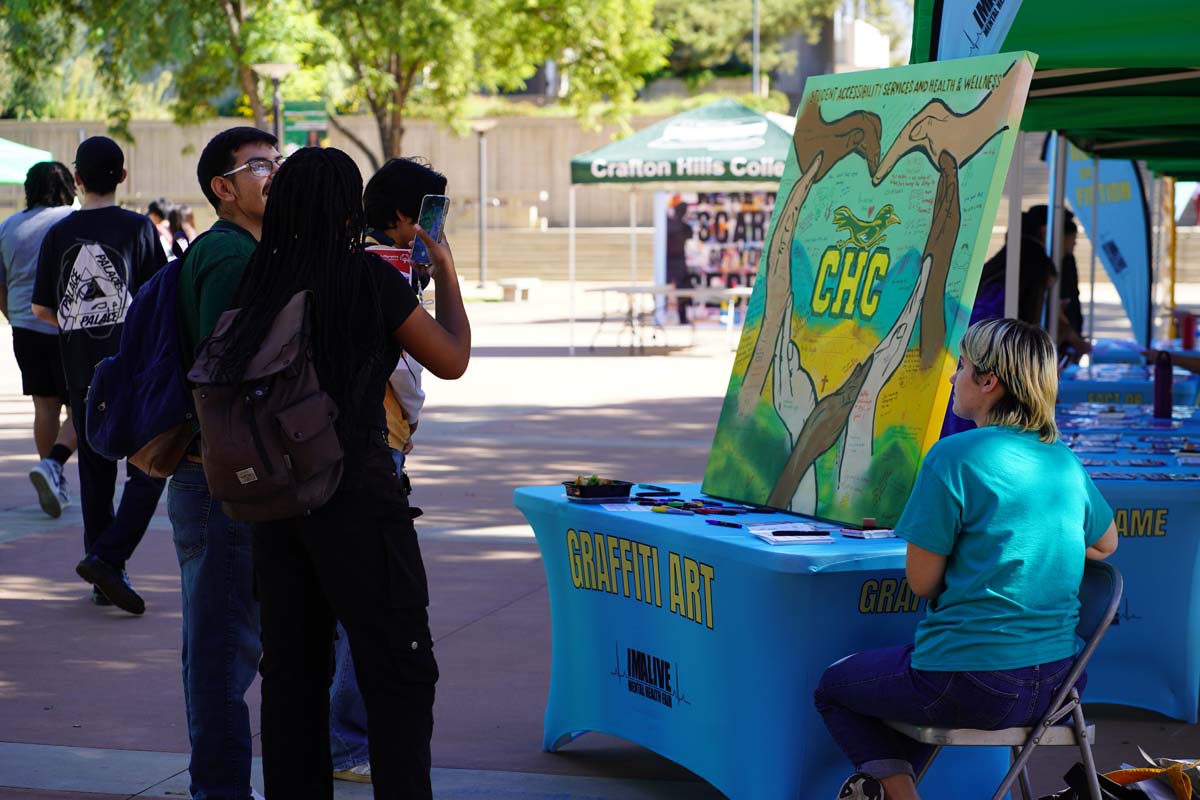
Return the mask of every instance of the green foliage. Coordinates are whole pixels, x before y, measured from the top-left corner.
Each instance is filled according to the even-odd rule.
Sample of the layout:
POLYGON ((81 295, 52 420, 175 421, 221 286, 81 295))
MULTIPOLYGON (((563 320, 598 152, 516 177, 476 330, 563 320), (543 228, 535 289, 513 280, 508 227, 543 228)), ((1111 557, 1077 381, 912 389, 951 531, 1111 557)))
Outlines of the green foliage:
MULTIPOLYGON (((669 59, 671 72, 684 77, 699 71, 721 67, 735 59, 748 66, 752 59, 752 0, 729 0, 725 2, 696 2, 692 0, 658 0, 655 14, 657 27, 670 37, 673 49, 669 59)), ((804 34, 812 41, 817 41, 822 25, 841 4, 841 0, 759 0, 760 65, 764 72, 779 68, 790 69, 795 66, 795 53, 784 52, 783 41, 799 32, 804 34)))
MULTIPOLYGON (((400 153, 404 118, 415 114, 465 129, 464 103, 477 92, 494 93, 521 88, 543 62, 553 59, 568 81, 560 104, 590 125, 626 119, 644 75, 662 68, 668 40, 653 30, 653 0, 430 0, 415 6, 396 0, 172 0, 7 0, 8 13, 0 28, 8 57, 0 65, 0 114, 11 116, 102 115, 120 132, 134 113, 144 117, 148 101, 183 124, 230 112, 253 117, 260 127, 268 123, 271 85, 252 74, 251 65, 268 62, 295 63, 299 68, 282 81, 281 94, 292 100, 324 100, 334 112, 368 111, 377 122, 384 159, 400 153), (80 65, 96 80, 87 86, 69 74, 80 65), (81 102, 56 103, 66 91, 81 102), (162 90, 165 74, 171 90, 162 90)), ((376 147, 360 141, 359 145, 374 159, 376 147)))
POLYGON ((344 90, 328 99, 342 108, 364 108, 377 119, 384 159, 399 153, 405 117, 415 115, 436 119, 461 130, 465 128, 464 104, 475 92, 493 93, 521 89, 541 63, 552 59, 566 76, 568 89, 560 103, 588 124, 625 119, 642 82, 641 75, 659 69, 668 43, 652 29, 652 0, 596 0, 586 3, 575 0, 427 0, 416 13, 394 0, 317 0, 314 4, 322 27, 332 34, 336 47, 313 51, 313 61, 321 61, 344 90))
MULTIPOLYGON (((672 50, 669 59, 669 73, 702 85, 712 74, 746 74, 752 61, 753 0, 728 0, 724 2, 708 2, 692 0, 657 0, 654 25, 671 39, 672 50)), ((817 42, 823 25, 842 4, 844 0, 759 0, 760 66, 764 72, 795 69, 796 53, 785 50, 783 42, 800 32, 811 42, 817 42)), ((893 0, 860 0, 856 13, 876 26, 895 43, 900 43, 905 32, 903 25, 896 17, 893 0)))

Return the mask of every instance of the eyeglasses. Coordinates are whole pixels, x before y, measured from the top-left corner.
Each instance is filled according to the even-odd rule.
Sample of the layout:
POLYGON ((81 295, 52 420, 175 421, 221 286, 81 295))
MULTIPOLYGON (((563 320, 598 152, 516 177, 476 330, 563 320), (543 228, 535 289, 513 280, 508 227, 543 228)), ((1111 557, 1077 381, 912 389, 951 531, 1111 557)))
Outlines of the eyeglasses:
POLYGON ((280 157, 274 160, 260 157, 250 159, 242 165, 222 174, 222 177, 229 177, 243 170, 248 170, 254 177, 261 178, 265 178, 270 176, 276 172, 284 159, 280 157))

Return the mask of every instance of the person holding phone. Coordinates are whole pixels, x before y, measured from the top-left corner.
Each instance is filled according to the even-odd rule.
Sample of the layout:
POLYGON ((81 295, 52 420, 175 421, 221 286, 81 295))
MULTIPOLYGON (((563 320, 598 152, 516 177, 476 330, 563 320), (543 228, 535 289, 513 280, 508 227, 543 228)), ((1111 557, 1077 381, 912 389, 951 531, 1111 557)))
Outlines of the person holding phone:
POLYGON ((429 625, 427 580, 407 498, 388 447, 383 401, 388 377, 403 349, 442 380, 458 379, 470 360, 471 335, 451 252, 416 229, 433 255, 432 279, 438 282, 435 317, 420 306, 410 285, 394 268, 364 250, 363 179, 351 157, 336 148, 300 148, 284 162, 273 179, 259 246, 245 271, 233 304, 240 312, 224 337, 224 350, 213 370, 220 380, 240 381, 278 312, 299 290, 312 292, 312 353, 322 388, 339 408, 335 426, 344 454, 344 477, 327 504, 303 516, 253 524, 253 555, 262 626, 262 742, 265 795, 279 799, 333 796, 328 717, 329 660, 335 620, 344 625, 367 711, 374 797, 380 798, 431 799, 431 741, 437 667, 429 625))
POLYGON ((1059 440, 1054 418, 1057 381, 1055 350, 1047 334, 1035 325, 1012 319, 992 319, 972 325, 961 340, 961 361, 950 382, 955 386, 953 412, 979 426, 936 442, 925 458, 894 534, 907 541, 906 574, 911 590, 928 601, 926 616, 918 626, 914 643, 853 654, 827 667, 813 698, 829 732, 857 770, 845 783, 838 797, 850 800, 912 800, 918 797, 914 782, 934 750, 885 726, 883 719, 926 725, 991 730, 1032 725, 1042 716, 1070 671, 1076 653, 1077 595, 1086 559, 1107 559, 1119 542, 1112 511, 1072 451, 1059 440))
MULTIPOLYGON (((421 241, 415 236, 417 218, 424 196, 444 196, 448 179, 427 165, 413 159, 397 158, 389 161, 367 182, 363 197, 367 224, 366 241, 369 253, 372 247, 413 248, 421 241)), ((372 782, 366 710, 344 628, 339 622, 334 646, 335 670, 330 689, 330 744, 334 779, 362 783, 372 782)), ((404 468, 407 455, 411 450, 425 396, 422 385, 423 367, 404 352, 390 376, 384 399, 389 445, 398 475, 407 478, 404 468)), ((428 280, 427 267, 413 264, 410 259, 410 279, 419 299, 428 280)), ((429 250, 422 246, 427 264, 429 250)))

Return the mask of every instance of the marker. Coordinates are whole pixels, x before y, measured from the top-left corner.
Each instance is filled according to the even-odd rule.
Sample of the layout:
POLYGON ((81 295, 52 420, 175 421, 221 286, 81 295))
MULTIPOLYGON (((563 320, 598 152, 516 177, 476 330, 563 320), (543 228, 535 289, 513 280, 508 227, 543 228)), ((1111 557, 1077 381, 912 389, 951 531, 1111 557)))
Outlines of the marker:
POLYGON ((704 521, 710 525, 732 528, 739 528, 743 527, 740 523, 730 522, 719 520, 706 518, 704 521))
POLYGON ((682 515, 692 515, 691 511, 665 506, 652 506, 651 511, 659 513, 682 515))
POLYGON ((775 530, 770 532, 771 536, 782 537, 795 537, 818 536, 828 536, 830 531, 822 530, 807 531, 791 530, 775 530))
POLYGON ((637 485, 642 488, 648 489, 653 491, 664 492, 669 492, 673 490, 668 489, 670 488, 649 484, 641 483, 637 485))

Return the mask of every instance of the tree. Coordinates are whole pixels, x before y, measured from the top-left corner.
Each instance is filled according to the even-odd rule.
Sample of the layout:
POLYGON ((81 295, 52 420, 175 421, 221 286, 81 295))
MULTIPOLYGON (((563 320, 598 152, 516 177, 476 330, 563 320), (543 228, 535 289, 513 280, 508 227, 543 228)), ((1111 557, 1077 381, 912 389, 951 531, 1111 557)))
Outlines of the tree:
MULTIPOLYGON (((692 0, 659 0, 655 12, 655 25, 670 37, 673 49, 669 58, 671 72, 685 76, 727 65, 734 60, 748 66, 752 59, 752 0, 733 0, 721 3, 697 3, 692 0)), ((805 33, 810 41, 816 41, 823 25, 844 4, 842 0, 759 0, 760 64, 764 71, 795 68, 796 54, 785 50, 782 43, 797 32, 805 33)), ((891 5, 885 0, 858 0, 855 12, 888 30, 892 30, 891 5)))
POLYGON ((169 3, 147 0, 9 0, 9 18, 4 30, 7 44, 20 43, 7 67, 9 90, 5 109, 19 115, 44 98, 33 89, 44 85, 48 74, 56 72, 56 61, 92 58, 107 101, 111 127, 127 131, 136 90, 165 72, 170 74, 169 110, 177 121, 186 123, 216 116, 220 101, 232 92, 241 95, 257 126, 267 128, 267 110, 261 98, 260 83, 250 65, 261 62, 285 61, 321 38, 314 16, 300 0, 175 0, 169 3))
MULTIPOLYGON (((8 0, 19 13, 3 30, 10 43, 24 35, 30 43, 7 68, 19 95, 36 100, 37 77, 46 71, 46 53, 63 51, 71 29, 86 32, 86 52, 95 58, 98 73, 111 98, 110 121, 118 130, 128 125, 132 87, 165 70, 172 76, 171 114, 183 124, 214 116, 232 90, 260 128, 267 126, 267 110, 252 65, 261 62, 293 62, 304 68, 283 82, 284 95, 324 98, 332 109, 368 111, 376 122, 384 160, 401 153, 405 118, 415 113, 461 127, 464 101, 473 93, 517 90, 547 59, 556 61, 569 87, 560 101, 587 123, 625 120, 645 74, 661 68, 668 43, 653 27, 653 0, 431 0, 412 10, 397 0, 176 0, 8 0), (51 17, 58 25, 36 25, 51 17)), ((378 165, 376 150, 340 125, 334 113, 330 119, 378 165)))
MULTIPOLYGON (((384 160, 401 153, 405 119, 415 113, 450 124, 461 123, 464 100, 476 91, 494 92, 518 89, 545 61, 554 60, 567 77, 567 91, 560 101, 587 122, 624 119, 642 83, 642 76, 660 67, 668 42, 652 29, 652 0, 429 0, 415 14, 394 0, 315 0, 320 22, 336 43, 332 49, 313 48, 312 57, 336 75, 341 71, 345 94, 328 99, 344 107, 365 106, 377 125, 384 160)), ((377 168, 376 151, 331 117, 332 124, 355 142, 377 168)))

